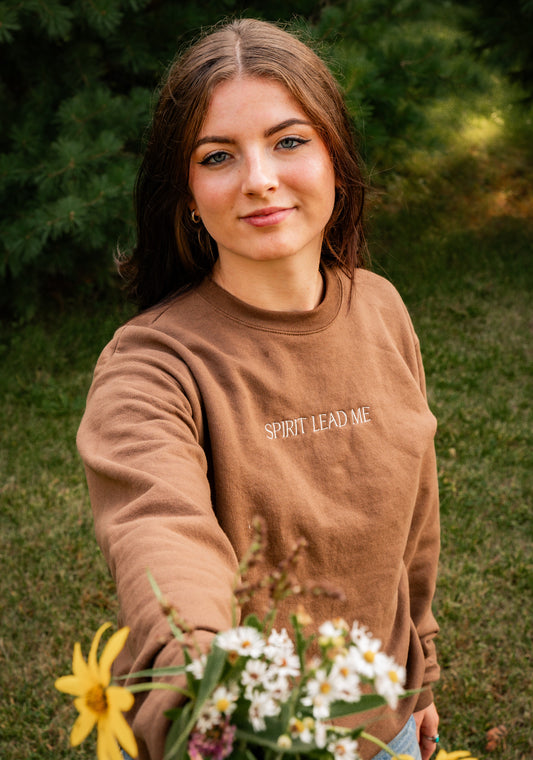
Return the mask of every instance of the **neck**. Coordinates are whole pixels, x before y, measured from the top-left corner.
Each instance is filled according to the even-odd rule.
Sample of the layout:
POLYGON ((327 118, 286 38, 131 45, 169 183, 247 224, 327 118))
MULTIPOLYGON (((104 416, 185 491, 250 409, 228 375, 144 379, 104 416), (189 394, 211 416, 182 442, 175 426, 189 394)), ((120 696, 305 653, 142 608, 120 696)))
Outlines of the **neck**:
POLYGON ((258 262, 254 261, 247 262, 244 267, 241 261, 238 268, 234 268, 226 262, 218 259, 213 268, 212 275, 213 281, 240 300, 258 308, 274 311, 310 311, 320 303, 323 293, 323 280, 319 268, 319 262, 302 270, 300 267, 287 260, 258 262))

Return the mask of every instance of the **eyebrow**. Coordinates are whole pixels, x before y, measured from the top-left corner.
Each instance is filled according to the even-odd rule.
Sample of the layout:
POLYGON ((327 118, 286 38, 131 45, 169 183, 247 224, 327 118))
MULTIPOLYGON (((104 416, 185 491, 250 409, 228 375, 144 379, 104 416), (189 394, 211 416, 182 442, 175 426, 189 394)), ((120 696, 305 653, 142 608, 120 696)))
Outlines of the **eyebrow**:
MULTIPOLYGON (((264 134, 265 137, 270 137, 283 130, 294 125, 303 125, 312 126, 311 122, 297 118, 290 118, 266 130, 264 134)), ((225 136, 212 135, 203 137, 196 141, 193 150, 195 150, 203 144, 210 143, 235 144, 235 140, 225 136)))

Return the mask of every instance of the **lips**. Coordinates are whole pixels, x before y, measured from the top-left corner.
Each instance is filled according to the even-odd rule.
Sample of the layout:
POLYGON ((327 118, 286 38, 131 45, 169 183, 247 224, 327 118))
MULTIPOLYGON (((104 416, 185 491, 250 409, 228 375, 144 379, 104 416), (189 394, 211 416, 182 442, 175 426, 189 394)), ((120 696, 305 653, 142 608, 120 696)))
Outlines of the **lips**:
POLYGON ((265 208, 259 209, 241 217, 241 220, 256 227, 270 226, 278 224, 286 219, 291 214, 295 207, 269 207, 265 208))

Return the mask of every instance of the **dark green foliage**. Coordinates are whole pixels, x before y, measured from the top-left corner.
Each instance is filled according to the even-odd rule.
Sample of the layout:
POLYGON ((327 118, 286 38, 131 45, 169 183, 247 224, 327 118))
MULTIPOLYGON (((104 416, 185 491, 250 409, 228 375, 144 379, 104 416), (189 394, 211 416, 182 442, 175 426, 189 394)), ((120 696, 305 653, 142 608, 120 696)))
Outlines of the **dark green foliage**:
POLYGON ((429 139, 427 106, 437 99, 455 94, 460 88, 469 88, 474 92, 482 87, 487 75, 472 59, 469 39, 456 25, 457 7, 451 3, 440 4, 428 3, 423 0, 352 0, 337 7, 330 7, 323 12, 318 28, 322 36, 333 44, 333 54, 357 130, 361 133, 363 154, 368 163, 381 169, 395 166, 398 171, 407 154, 423 142, 426 148, 429 139))
POLYGON ((468 0, 465 4, 472 12, 464 16, 464 26, 474 36, 476 48, 480 53, 488 52, 511 76, 523 86, 529 100, 533 100, 533 0, 473 0, 468 0))
MULTIPOLYGON (((107 285, 113 276, 113 251, 119 241, 123 247, 131 242, 133 227, 131 193, 138 163, 142 136, 148 122, 153 89, 182 41, 227 14, 241 13, 245 6, 233 0, 210 0, 202 3, 147 0, 48 0, 46 4, 35 0, 0 3, 0 64, 4 73, 0 89, 0 107, 4 127, 0 137, 0 200, 3 218, 0 245, 0 310, 31 316, 41 295, 60 299, 70 290, 83 284, 93 292, 107 285)), ((304 0, 292 4, 292 11, 310 14, 317 4, 304 0)), ((269 5, 270 18, 281 13, 281 2, 269 5)))
POLYGON ((154 88, 175 52, 204 27, 232 14, 290 20, 318 42, 344 85, 357 129, 363 134, 362 153, 372 166, 401 169, 402 158, 421 141, 428 121, 423 108, 436 97, 466 85, 476 88, 481 70, 467 54, 468 37, 455 28, 456 6, 426 3, 421 0, 331 0, 330 4, 297 0, 288 8, 279 0, 207 0, 201 3, 158 0, 59 0, 0 2, 0 64, 4 73, 0 89, 0 108, 4 128, 0 135, 0 201, 3 217, 0 244, 0 312, 30 318, 44 299, 62 303, 69 295, 97 294, 109 289, 115 278, 113 254, 117 247, 128 249, 134 237, 131 195, 143 138, 149 120, 154 88))

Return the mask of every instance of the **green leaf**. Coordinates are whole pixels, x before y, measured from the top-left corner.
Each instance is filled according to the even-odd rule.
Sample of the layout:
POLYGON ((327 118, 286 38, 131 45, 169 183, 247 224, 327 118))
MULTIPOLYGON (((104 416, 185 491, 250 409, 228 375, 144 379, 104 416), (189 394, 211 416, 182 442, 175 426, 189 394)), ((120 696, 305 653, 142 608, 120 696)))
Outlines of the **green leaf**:
POLYGON ((55 0, 49 0, 45 3, 35 0, 25 0, 25 10, 35 12, 38 16, 41 24, 50 38, 66 40, 71 31, 74 17, 74 10, 55 0))
POLYGON ((263 631, 263 626, 256 614, 248 614, 241 625, 251 627, 262 633, 263 631))
POLYGON ((18 16, 17 9, 8 7, 5 3, 0 3, 0 43, 8 43, 13 41, 13 36, 10 32, 19 31, 21 27, 18 16))
POLYGON ((376 694, 364 694, 358 702, 354 703, 338 702, 334 702, 330 707, 330 715, 332 719, 355 714, 380 707, 387 704, 386 698, 376 694))
POLYGON ((170 728, 167 734, 165 749, 164 760, 182 760, 186 754, 187 744, 180 742, 180 737, 189 733, 188 727, 193 706, 193 702, 187 702, 182 708, 175 708, 166 712, 166 716, 171 720, 170 728))
POLYGON ((316 745, 295 741, 287 748, 281 748, 277 742, 277 737, 282 734, 283 728, 280 732, 279 728, 274 728, 270 720, 270 731, 261 734, 251 731, 240 729, 236 729, 236 738, 245 742, 250 745, 254 745, 273 750, 276 754, 303 755, 307 755, 314 750, 318 749, 316 745), (270 736, 265 734, 270 733, 270 736))
MULTIPOLYGON (((205 665, 204 674, 199 687, 197 700, 197 704, 201 702, 203 704, 215 688, 219 682, 222 671, 227 659, 227 652, 214 644, 213 644, 205 665)), ((194 712, 199 713, 199 708, 194 712)))
POLYGON ((199 685, 198 694, 193 704, 194 705, 190 718, 172 743, 167 738, 165 758, 180 758, 185 747, 186 741, 196 722, 205 703, 219 682, 222 671, 226 661, 226 652, 215 645, 214 645, 209 653, 204 671, 204 675, 199 685))
POLYGON ((171 666, 159 668, 148 669, 131 673, 121 676, 115 676, 113 680, 124 680, 132 678, 134 679, 141 678, 146 678, 169 677, 184 674, 186 665, 182 665, 180 666, 171 666))
POLYGON ((123 13, 120 8, 121 3, 114 0, 91 0, 91 3, 83 3, 83 8, 87 22, 98 34, 104 37, 113 33, 120 24, 123 18, 123 13))

